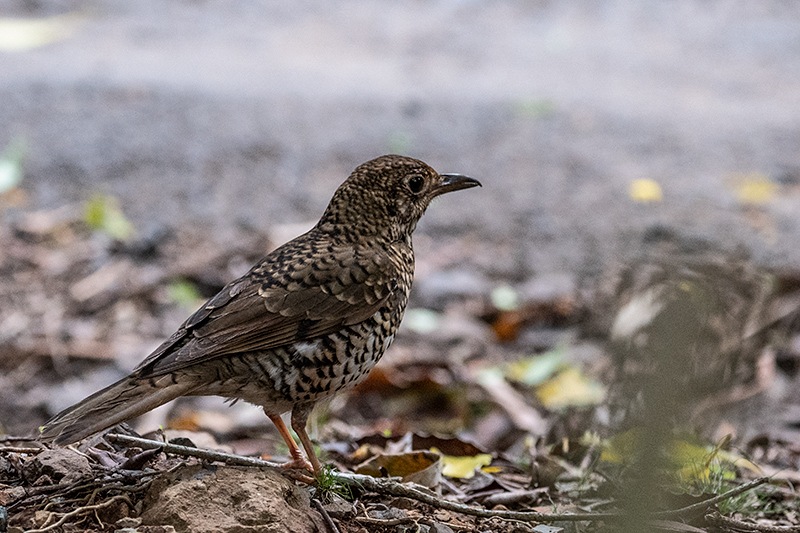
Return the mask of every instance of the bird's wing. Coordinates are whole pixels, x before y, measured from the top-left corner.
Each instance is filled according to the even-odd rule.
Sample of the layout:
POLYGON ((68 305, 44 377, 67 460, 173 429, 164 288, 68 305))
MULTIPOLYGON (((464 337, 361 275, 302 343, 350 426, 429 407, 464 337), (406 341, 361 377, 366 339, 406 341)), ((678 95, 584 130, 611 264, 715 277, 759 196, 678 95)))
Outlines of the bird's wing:
POLYGON ((245 276, 229 284, 190 317, 176 332, 136 368, 140 376, 157 376, 225 355, 271 349, 329 334, 345 326, 356 324, 369 318, 379 310, 398 286, 400 271, 385 251, 372 248, 347 246, 325 246, 325 254, 315 254, 307 247, 299 253, 286 245, 271 254, 245 276))

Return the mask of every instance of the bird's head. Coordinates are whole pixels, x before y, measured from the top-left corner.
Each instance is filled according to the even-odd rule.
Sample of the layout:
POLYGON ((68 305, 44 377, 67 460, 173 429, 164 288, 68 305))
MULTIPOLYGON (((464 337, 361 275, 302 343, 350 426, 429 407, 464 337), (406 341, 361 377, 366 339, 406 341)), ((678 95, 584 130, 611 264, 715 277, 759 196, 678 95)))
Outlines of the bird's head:
POLYGON ((393 241, 411 234, 433 198, 445 193, 482 185, 477 180, 459 174, 440 174, 420 160, 398 155, 385 155, 364 163, 356 168, 350 176, 336 191, 318 225, 323 231, 381 237, 393 241))

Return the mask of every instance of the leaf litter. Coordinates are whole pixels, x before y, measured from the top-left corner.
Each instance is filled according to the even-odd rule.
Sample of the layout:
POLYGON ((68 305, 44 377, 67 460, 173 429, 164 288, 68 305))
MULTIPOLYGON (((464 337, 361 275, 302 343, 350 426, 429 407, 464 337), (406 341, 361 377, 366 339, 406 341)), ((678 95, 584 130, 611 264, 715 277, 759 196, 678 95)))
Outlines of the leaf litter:
MULTIPOLYGON (((9 531, 161 531, 199 529, 194 518, 164 504, 164 498, 191 499, 181 486, 216 494, 203 505, 223 501, 243 521, 256 516, 237 502, 261 500, 273 487, 289 508, 271 511, 283 521, 313 517, 291 530, 390 531, 559 531, 568 528, 558 520, 547 524, 503 518, 502 512, 611 513, 605 520, 584 520, 569 527, 584 531, 614 529, 628 519, 659 530, 702 531, 798 525, 798 496, 793 488, 800 479, 799 404, 780 396, 781 415, 772 417, 776 382, 786 391, 798 386, 800 364, 798 272, 766 272, 745 259, 719 252, 644 258, 556 293, 535 298, 509 280, 485 279, 479 291, 436 288, 442 304, 433 310, 420 305, 430 297, 414 294, 408 320, 393 347, 367 381, 316 411, 312 425, 326 461, 335 467, 331 483, 309 488, 279 474, 262 473, 254 483, 255 470, 94 438, 75 448, 49 450, 27 437, 53 413, 123 374, 178 325, 189 308, 218 290, 276 244, 267 235, 250 229, 217 240, 203 228, 138 235, 114 198, 96 196, 85 206, 68 206, 52 211, 26 211, 7 206, 0 234, 1 409, 0 502, 9 531), (335 472, 364 472, 379 479, 409 477, 440 500, 500 514, 480 517, 376 490, 340 490, 335 472), (697 511, 659 519, 656 514, 702 502, 765 474, 772 482, 697 511)), ((260 412, 246 405, 225 406, 211 399, 183 399, 163 413, 159 422, 133 423, 147 437, 198 448, 284 460, 286 451, 260 412)), ((462 265, 474 248, 452 246, 451 263, 462 265)), ((231 532, 236 528, 221 519, 202 530, 231 532)))

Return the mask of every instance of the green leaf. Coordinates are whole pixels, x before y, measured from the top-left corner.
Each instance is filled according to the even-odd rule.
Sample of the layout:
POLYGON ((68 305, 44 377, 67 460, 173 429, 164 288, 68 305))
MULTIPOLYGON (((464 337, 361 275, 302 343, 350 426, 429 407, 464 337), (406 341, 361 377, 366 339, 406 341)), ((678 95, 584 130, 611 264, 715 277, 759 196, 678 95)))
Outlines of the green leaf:
POLYGON ((502 285, 492 290, 490 297, 493 305, 498 309, 504 311, 509 311, 517 309, 519 306, 519 301, 517 293, 513 288, 508 285, 502 285))
POLYGON ((413 308, 407 310, 404 317, 403 326, 419 334, 427 334, 433 332, 438 328, 441 321, 440 315, 434 311, 422 308, 413 308))
POLYGON ((506 373, 507 377, 516 382, 531 386, 539 385, 552 376, 563 365, 563 354, 558 350, 552 350, 543 354, 535 356, 523 358, 509 364, 506 373))
POLYGON ((552 100, 544 99, 531 99, 529 100, 523 100, 517 103, 515 106, 517 113, 522 116, 538 118, 543 118, 551 115, 556 112, 556 105, 552 100))
POLYGON ((133 226, 125 216, 120 207, 119 202, 115 197, 111 196, 96 194, 86 203, 84 211, 84 221, 91 229, 105 233, 115 239, 121 240, 125 240, 131 237, 134 233, 133 226))
POLYGON ((196 308, 202 299, 202 296, 194 284, 186 280, 179 280, 173 282, 167 286, 167 296, 170 301, 177 304, 182 307, 192 309, 196 308))
POLYGON ((25 146, 24 142, 21 138, 17 138, 8 144, 6 148, 0 156, 0 193, 7 192, 20 184, 23 178, 23 172, 22 163, 25 151, 25 146))
POLYGON ((410 152, 414 144, 414 140, 412 134, 407 131, 395 131, 390 136, 388 142, 390 152, 398 154, 406 154, 410 152))

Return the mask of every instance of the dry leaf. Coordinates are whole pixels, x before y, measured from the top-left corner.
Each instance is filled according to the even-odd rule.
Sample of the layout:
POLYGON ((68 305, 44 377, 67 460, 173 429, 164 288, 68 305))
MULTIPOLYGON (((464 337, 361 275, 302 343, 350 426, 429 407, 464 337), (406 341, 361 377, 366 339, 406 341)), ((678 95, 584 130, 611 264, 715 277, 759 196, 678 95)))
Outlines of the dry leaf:
POLYGON ((629 190, 629 195, 632 200, 641 203, 660 202, 663 198, 662 190, 660 186, 655 180, 649 179, 637 179, 631 182, 629 190))
POLYGON ((563 354, 557 350, 552 350, 543 354, 531 357, 522 358, 510 364, 507 369, 506 374, 509 379, 516 382, 531 386, 539 385, 552 376, 562 366, 564 361, 563 354))
POLYGON ((584 376, 577 367, 569 367, 547 382, 537 387, 537 395, 540 401, 549 409, 555 410, 564 408, 597 405, 605 399, 605 390, 602 385, 584 376))
MULTIPOLYGON (((464 479, 471 479, 475 474, 475 469, 487 466, 491 463, 493 457, 489 454, 479 454, 472 456, 455 456, 442 454, 442 465, 443 465, 442 474, 449 477, 464 479)), ((431 448, 432 452, 441 454, 437 448, 431 448)))
POLYGON ((417 451, 401 454, 382 454, 374 457, 356 468, 356 473, 378 477, 401 477, 403 482, 413 482, 428 487, 434 487, 440 483, 442 470, 442 463, 440 454, 429 451, 417 451))
POLYGON ((778 188, 777 184, 767 176, 763 174, 755 172, 740 177, 736 182, 735 187, 737 198, 742 204, 764 204, 773 199, 777 192, 778 188))
POLYGON ((73 14, 69 14, 43 18, 16 18, 4 17, 0 18, 0 51, 24 51, 40 47, 66 38, 73 34, 78 25, 79 17, 73 14))

